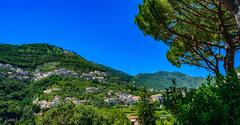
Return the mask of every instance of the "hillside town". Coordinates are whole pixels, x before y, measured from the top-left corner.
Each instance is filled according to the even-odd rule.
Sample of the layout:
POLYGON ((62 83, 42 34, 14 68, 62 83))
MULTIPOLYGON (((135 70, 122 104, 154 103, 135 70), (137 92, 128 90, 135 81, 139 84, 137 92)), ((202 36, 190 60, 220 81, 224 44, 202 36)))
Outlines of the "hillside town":
MULTIPOLYGON (((138 96, 132 95, 127 93, 112 91, 111 89, 107 94, 107 95, 104 99, 104 101, 106 104, 111 106, 119 104, 122 105, 127 106, 136 104, 141 98, 138 96)), ((55 106, 60 103, 72 102, 73 104, 78 105, 82 104, 86 104, 89 102, 91 102, 91 100, 82 100, 75 97, 70 97, 62 98, 61 96, 57 95, 56 94, 52 100, 41 100, 38 98, 34 99, 32 103, 37 105, 42 109, 46 109, 51 108, 55 106)), ((53 93, 61 92, 61 89, 56 87, 51 87, 47 89, 42 92, 46 95, 45 96, 51 95, 53 93)), ((93 93, 91 94, 97 93, 101 91, 99 88, 95 87, 86 87, 85 90, 86 93, 93 93)), ((155 94, 157 95, 152 95, 150 98, 152 102, 160 101, 160 103, 163 99, 163 98, 162 94, 155 94)))
POLYGON ((108 92, 108 97, 105 97, 104 102, 105 102, 110 105, 122 104, 127 105, 131 105, 137 103, 140 99, 140 97, 139 96, 135 96, 127 93, 117 92, 116 93, 110 94, 108 92))
POLYGON ((44 72, 37 70, 34 72, 30 72, 25 70, 21 68, 16 67, 10 64, 4 64, 0 63, 0 77, 6 77, 11 79, 15 79, 25 81, 31 80, 36 81, 38 81, 48 77, 56 75, 73 77, 80 78, 81 78, 87 81, 91 80, 103 83, 107 83, 107 74, 106 72, 96 71, 98 70, 88 72, 84 73, 86 72, 80 74, 74 71, 65 69, 64 68, 53 70, 55 71, 44 72))
POLYGON ((78 73, 76 73, 76 72, 64 69, 58 69, 53 71, 47 72, 40 72, 38 69, 34 74, 34 79, 33 77, 34 81, 36 81, 41 80, 48 77, 55 75, 72 76, 70 77, 79 77, 78 73))
POLYGON ((30 74, 29 72, 17 67, 15 67, 12 65, 8 64, 4 64, 0 63, 0 77, 6 77, 10 79, 15 79, 19 80, 26 81, 31 79, 30 74))
POLYGON ((58 69, 53 71, 47 72, 40 72, 38 69, 34 74, 34 81, 37 81, 54 75, 68 76, 78 78, 82 78, 84 80, 88 81, 90 80, 99 82, 103 83, 107 83, 107 78, 106 80, 107 73, 105 72, 96 71, 92 71, 88 73, 84 73, 80 74, 74 71, 69 70, 65 69, 58 69))

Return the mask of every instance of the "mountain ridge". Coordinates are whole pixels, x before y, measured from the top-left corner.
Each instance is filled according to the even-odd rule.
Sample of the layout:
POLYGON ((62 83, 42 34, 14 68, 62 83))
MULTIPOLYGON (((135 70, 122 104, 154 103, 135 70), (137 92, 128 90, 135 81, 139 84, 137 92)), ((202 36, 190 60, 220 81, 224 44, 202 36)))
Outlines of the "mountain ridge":
POLYGON ((40 43, 35 44, 26 44, 18 45, 4 44, 0 44, 0 63, 13 65, 19 68, 25 69, 27 71, 32 72, 36 70, 46 70, 45 72, 52 70, 62 69, 63 68, 67 70, 72 70, 78 74, 87 73, 93 71, 101 71, 109 73, 108 80, 111 82, 117 82, 121 84, 128 84, 128 83, 139 86, 143 86, 149 88, 159 89, 163 89, 171 86, 172 79, 176 79, 180 87, 185 87, 189 88, 194 87, 194 88, 200 86, 197 84, 201 84, 199 81, 203 79, 202 77, 195 77, 184 74, 176 71, 172 72, 164 71, 160 71, 153 73, 140 73, 136 75, 129 75, 129 74, 104 65, 89 61, 85 59, 78 54, 74 52, 52 45, 40 43), (194 79, 199 79, 195 81, 194 79), (190 82, 190 85, 187 83, 190 82))
POLYGON ((203 83, 205 78, 203 77, 193 77, 189 75, 183 74, 184 73, 173 71, 175 72, 161 71, 157 71, 159 72, 151 73, 141 73, 137 75, 132 79, 132 83, 136 84, 137 85, 141 85, 145 87, 159 90, 160 89, 164 89, 168 88, 172 86, 172 81, 175 80, 176 80, 177 84, 177 87, 197 88, 198 87, 203 83))
MULTIPOLYGON (((97 108, 105 108, 120 105, 120 106, 133 105, 139 100, 140 88, 142 86, 149 88, 155 87, 156 90, 171 86, 172 76, 178 76, 180 80, 187 79, 186 75, 179 73, 171 73, 164 71, 158 72, 157 77, 149 78, 143 83, 141 79, 145 74, 134 76, 132 76, 126 73, 107 66, 88 61, 76 53, 48 44, 30 44, 18 45, 0 44, 0 123, 14 124, 23 121, 26 123, 39 122, 41 123, 42 115, 47 114, 59 104, 64 104, 68 102, 75 105, 81 105, 88 106, 90 105, 97 108), (169 79, 161 84, 151 84, 156 79, 166 78, 169 79), (148 86, 150 85, 156 85, 154 86, 148 86)), ((180 87, 187 85, 181 83, 180 87)), ((188 88, 194 87, 196 86, 188 86, 188 88)))

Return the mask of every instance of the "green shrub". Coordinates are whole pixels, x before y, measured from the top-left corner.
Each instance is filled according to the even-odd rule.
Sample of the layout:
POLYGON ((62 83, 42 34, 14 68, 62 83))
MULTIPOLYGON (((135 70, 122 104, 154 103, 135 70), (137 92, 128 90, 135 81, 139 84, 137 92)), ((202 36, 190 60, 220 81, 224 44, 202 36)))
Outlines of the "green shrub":
POLYGON ((240 87, 240 83, 238 78, 236 74, 230 74, 225 77, 220 76, 214 80, 209 77, 207 83, 202 85, 201 87, 197 89, 187 93, 186 97, 183 97, 180 92, 176 92, 168 93, 166 97, 166 102, 171 101, 173 103, 165 103, 169 110, 175 115, 176 119, 176 124, 185 125, 236 125, 240 124, 240 87))
POLYGON ((115 113, 110 111, 97 109, 90 106, 76 105, 70 103, 68 104, 62 104, 49 110, 42 115, 39 115, 36 119, 36 124, 43 125, 115 125, 124 125, 128 124, 128 121, 126 117, 120 113, 115 113))

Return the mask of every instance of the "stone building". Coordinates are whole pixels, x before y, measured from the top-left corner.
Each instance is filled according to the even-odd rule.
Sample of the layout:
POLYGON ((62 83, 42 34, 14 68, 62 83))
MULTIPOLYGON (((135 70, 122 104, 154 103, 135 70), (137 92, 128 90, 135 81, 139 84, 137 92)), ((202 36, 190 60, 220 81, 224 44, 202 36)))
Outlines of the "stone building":
POLYGON ((130 119, 131 125, 140 125, 138 119, 138 117, 136 116, 128 116, 129 121, 130 119))

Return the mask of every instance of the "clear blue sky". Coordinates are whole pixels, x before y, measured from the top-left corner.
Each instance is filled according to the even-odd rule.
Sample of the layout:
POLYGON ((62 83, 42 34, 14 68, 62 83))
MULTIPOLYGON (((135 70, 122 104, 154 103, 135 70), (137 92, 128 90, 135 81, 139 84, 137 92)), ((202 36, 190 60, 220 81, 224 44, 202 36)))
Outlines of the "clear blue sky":
POLYGON ((195 76, 205 76, 210 73, 204 70, 189 66, 184 66, 181 68, 177 68, 171 65, 167 60, 165 56, 167 50, 166 46, 159 42, 154 41, 152 38, 144 36, 143 34, 134 23, 134 17, 138 11, 138 5, 142 0, 89 0, 91 1, 76 0, 2 0, 0 4, 0 43, 22 44, 25 43, 48 43, 62 47, 76 52, 88 60, 109 66, 126 72, 133 75, 139 73, 162 71, 178 71, 195 76))

